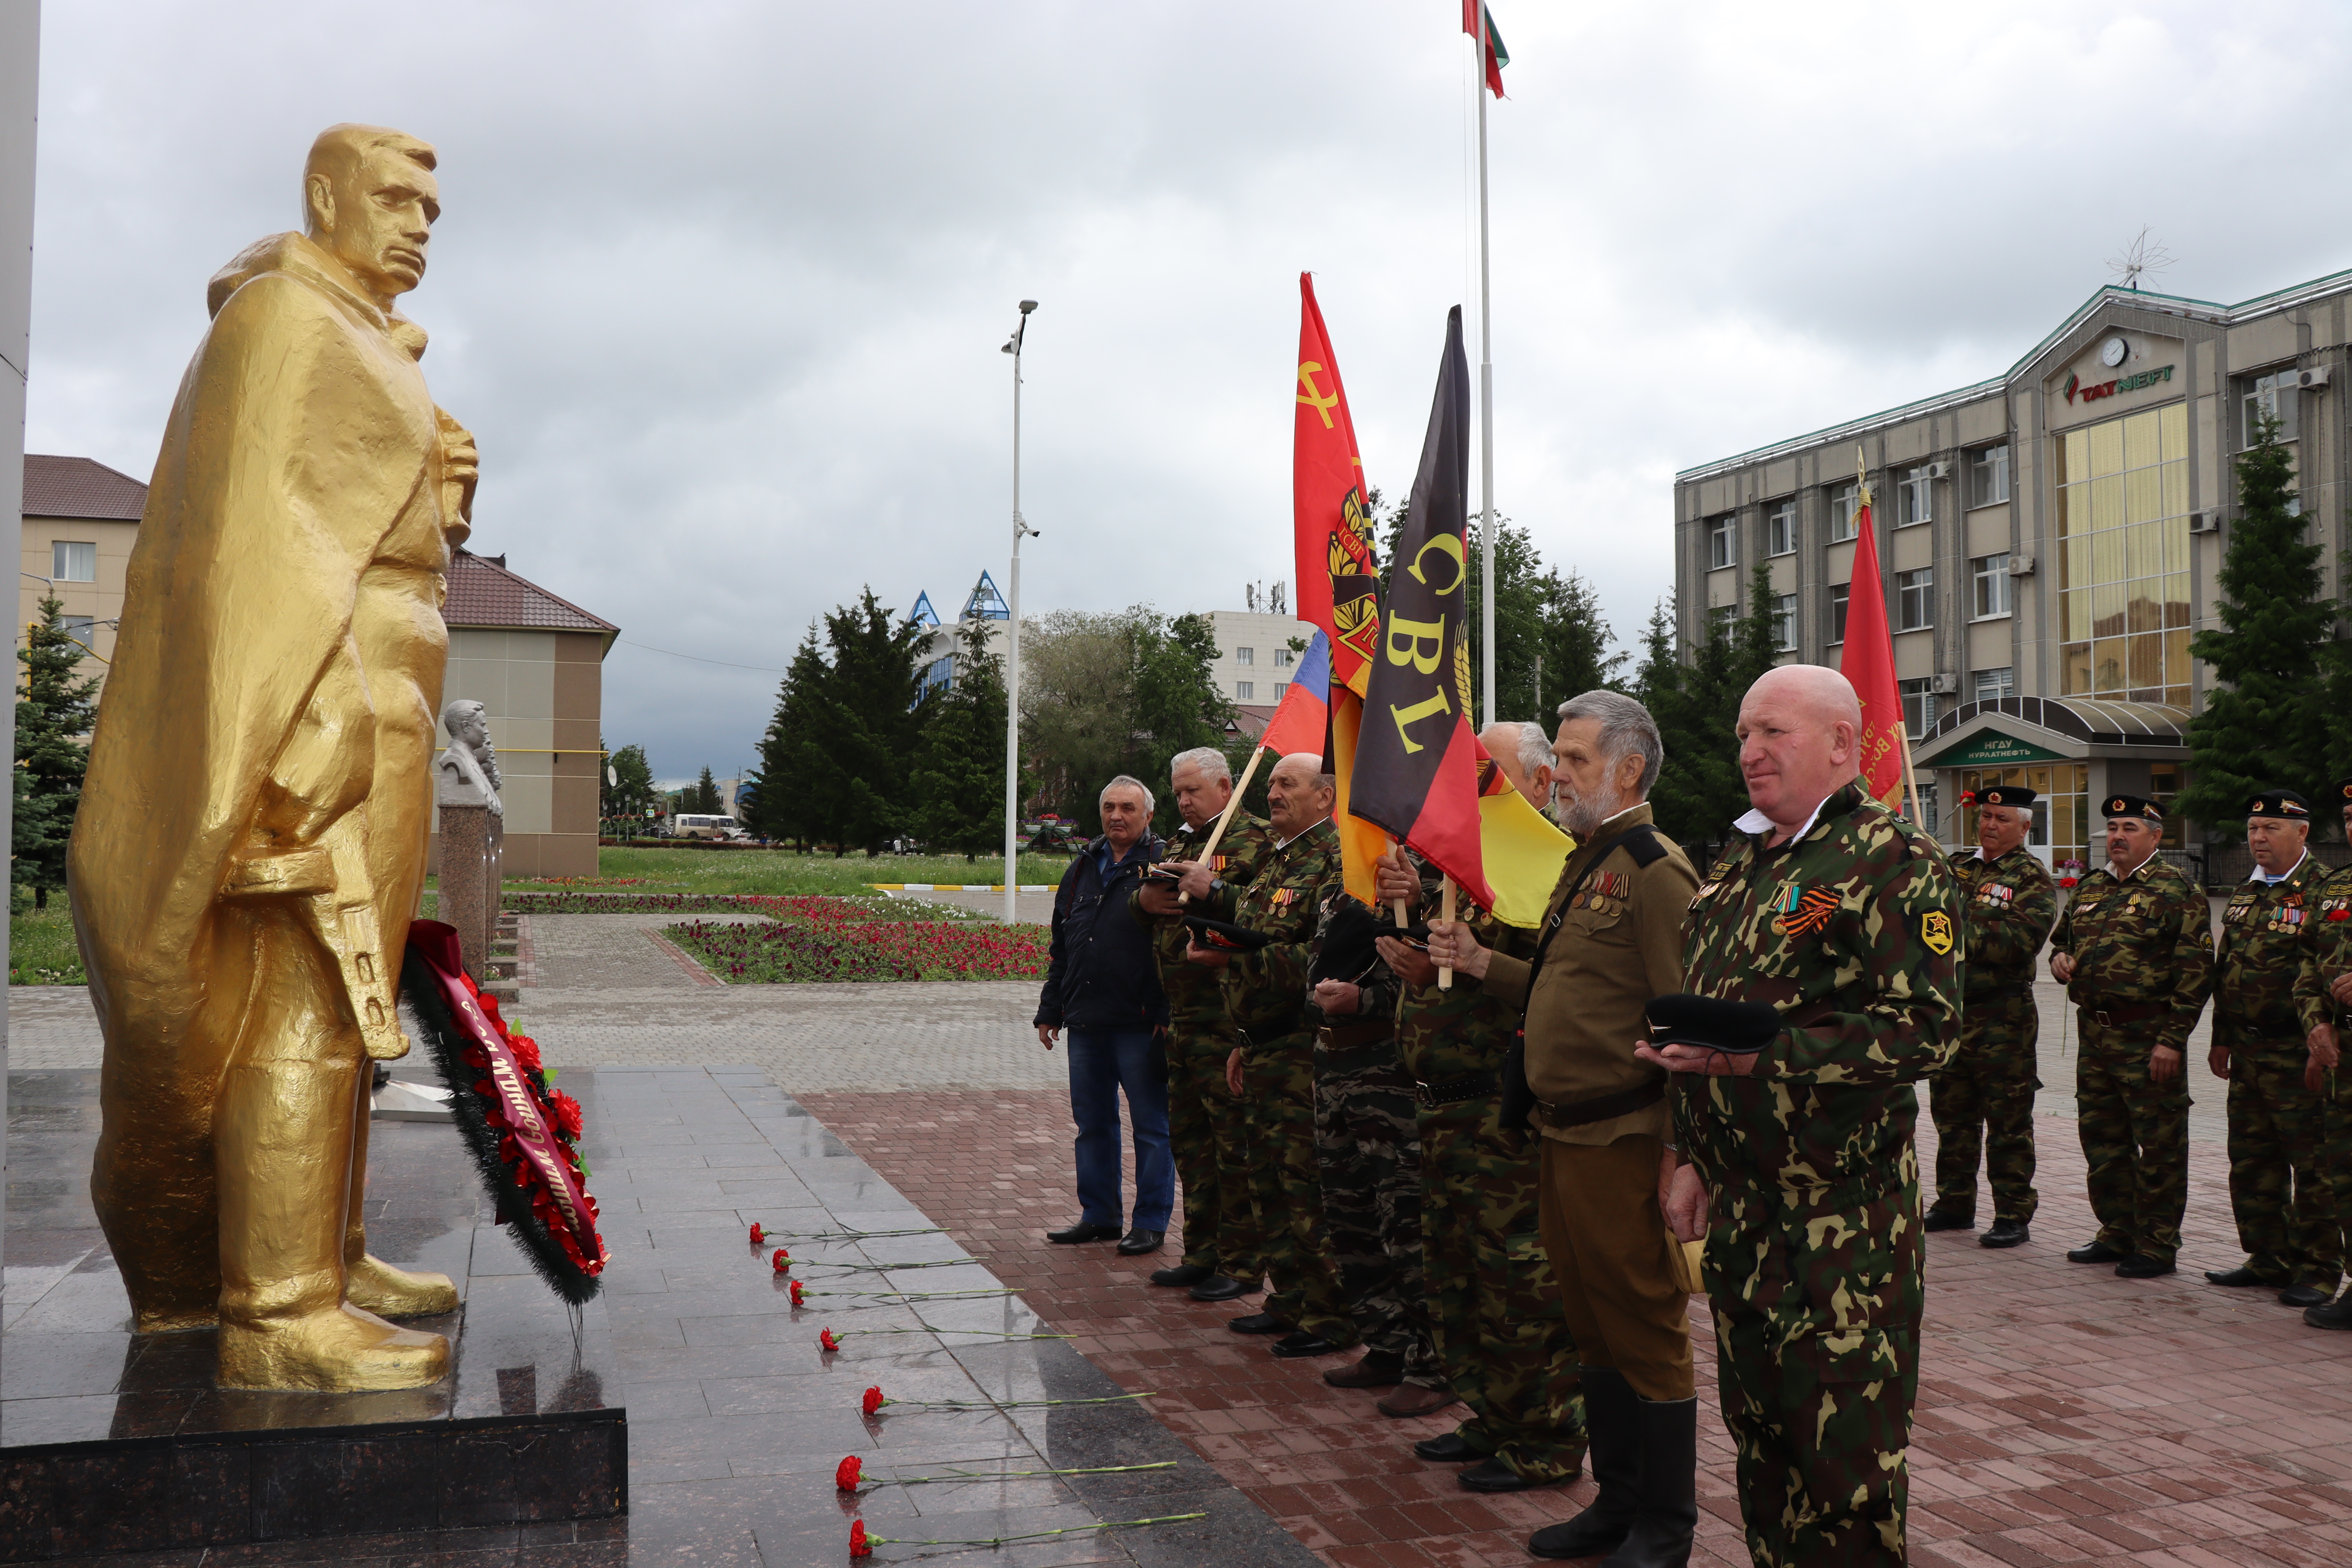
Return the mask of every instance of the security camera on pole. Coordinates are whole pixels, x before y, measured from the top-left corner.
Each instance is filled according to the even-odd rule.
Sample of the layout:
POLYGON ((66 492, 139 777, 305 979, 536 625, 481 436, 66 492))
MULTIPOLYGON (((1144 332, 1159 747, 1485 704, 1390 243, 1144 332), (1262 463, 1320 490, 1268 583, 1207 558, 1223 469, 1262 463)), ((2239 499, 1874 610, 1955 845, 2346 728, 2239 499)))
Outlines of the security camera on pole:
POLYGON ((1013 924, 1017 915, 1017 860, 1019 821, 1018 760, 1018 710, 1020 685, 1020 557, 1023 536, 1040 533, 1027 525, 1020 510, 1020 416, 1021 358, 1027 318, 1037 307, 1037 300, 1024 300, 1019 302, 1020 320, 1015 331, 1001 350, 1013 358, 1013 542, 1009 577, 1009 647, 1007 687, 1007 745, 1005 794, 1004 922, 1013 924))

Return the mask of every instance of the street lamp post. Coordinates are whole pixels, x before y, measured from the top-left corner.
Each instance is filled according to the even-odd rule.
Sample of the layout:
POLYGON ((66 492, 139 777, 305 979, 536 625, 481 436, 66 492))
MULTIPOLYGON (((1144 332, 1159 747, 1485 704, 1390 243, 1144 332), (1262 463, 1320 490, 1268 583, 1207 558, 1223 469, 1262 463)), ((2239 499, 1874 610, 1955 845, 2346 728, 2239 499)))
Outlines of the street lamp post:
POLYGON ((1020 508, 1020 412, 1021 361, 1027 318, 1037 307, 1035 300, 1019 301, 1020 319, 1014 332, 1002 349, 1013 361, 1013 538, 1009 576, 1009 652, 1007 683, 1007 749, 1005 786, 1004 922, 1014 923, 1017 912, 1017 860, 1019 819, 1018 762, 1018 696, 1020 689, 1020 641, 1021 632, 1020 571, 1021 547, 1024 536, 1039 532, 1026 525, 1020 508))

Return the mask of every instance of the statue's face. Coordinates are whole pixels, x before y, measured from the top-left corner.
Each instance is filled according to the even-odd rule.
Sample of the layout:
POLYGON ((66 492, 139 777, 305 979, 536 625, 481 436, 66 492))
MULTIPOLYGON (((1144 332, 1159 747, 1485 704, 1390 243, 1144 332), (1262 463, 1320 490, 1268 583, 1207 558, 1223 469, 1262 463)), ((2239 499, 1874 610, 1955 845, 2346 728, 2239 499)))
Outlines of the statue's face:
POLYGON ((478 704, 469 704, 457 713, 452 730, 453 738, 470 750, 478 751, 488 741, 485 710, 478 704))
POLYGON ((385 300, 416 288, 425 271, 431 226, 440 212, 434 174, 390 148, 372 148, 339 174, 313 174, 306 185, 311 236, 377 296, 385 300))

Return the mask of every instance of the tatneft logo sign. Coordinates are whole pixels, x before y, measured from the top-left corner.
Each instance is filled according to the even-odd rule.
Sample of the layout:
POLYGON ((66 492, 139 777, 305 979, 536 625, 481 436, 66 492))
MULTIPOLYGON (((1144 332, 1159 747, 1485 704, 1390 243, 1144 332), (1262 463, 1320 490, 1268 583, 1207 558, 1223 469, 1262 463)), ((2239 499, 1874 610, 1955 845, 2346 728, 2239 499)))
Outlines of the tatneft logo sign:
POLYGON ((2096 384, 2084 384, 2076 374, 2071 372, 2063 389, 2064 397, 2071 405, 2078 400, 2085 403, 2171 381, 2176 365, 2167 365, 2096 384))

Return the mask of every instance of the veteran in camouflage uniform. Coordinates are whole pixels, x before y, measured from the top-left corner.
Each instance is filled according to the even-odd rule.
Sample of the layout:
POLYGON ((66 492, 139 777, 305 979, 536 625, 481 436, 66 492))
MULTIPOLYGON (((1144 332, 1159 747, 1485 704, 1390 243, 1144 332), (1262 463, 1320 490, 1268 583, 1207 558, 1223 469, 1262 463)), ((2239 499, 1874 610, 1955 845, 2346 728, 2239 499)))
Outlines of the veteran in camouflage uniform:
POLYGON ((2226 1082, 2231 1199, 2246 1263, 2205 1276, 2217 1286, 2275 1289, 2280 1303, 2300 1309, 2323 1305, 2334 1296, 2343 1264, 2333 1202, 2322 1169, 2326 1100, 2305 1083, 2310 1058, 2294 991, 2309 952, 2305 934, 2317 907, 2317 886, 2326 869, 2306 850, 2312 807, 2294 791, 2272 790, 2254 796, 2246 805, 2246 827, 2255 868, 2225 906, 2214 962, 2214 1028, 2209 1065, 2226 1082))
MULTIPOLYGON (((1500 1072, 1519 1029, 1520 998, 1498 993, 1460 968, 1444 989, 1427 953, 1386 937, 1381 949, 1405 984, 1399 1014, 1400 1054, 1414 1086, 1423 1152, 1423 1232, 1433 1323, 1451 1387, 1472 1413, 1455 1430, 1414 1445, 1422 1458, 1470 1463, 1455 1479, 1466 1490, 1515 1491, 1571 1480, 1580 1473, 1585 1445, 1572 1342, 1549 1258, 1543 1249, 1536 1143, 1528 1131, 1501 1123, 1500 1072)), ((1478 737, 1507 780, 1539 808, 1549 805, 1551 751, 1540 725, 1492 724, 1478 737)), ((1381 863, 1379 888, 1384 905, 1401 900, 1425 916, 1442 907, 1442 877, 1399 850, 1381 863)), ((1496 951, 1531 954, 1532 937, 1470 906, 1459 920, 1485 962, 1496 951)))
POLYGON ((1665 1209, 1679 1236, 1708 1235, 1702 1279, 1715 1310, 1721 1407, 1736 1445, 1740 1506, 1752 1560, 1773 1568, 1900 1563, 1905 1560, 1908 1441, 1924 1302, 1914 1089, 1958 1044, 1961 917, 1958 885, 1940 850, 1916 828, 1870 797, 1860 779, 1861 708, 1844 678, 1820 666, 1789 665, 1769 671, 1748 691, 1739 712, 1740 765, 1753 807, 1696 893, 1685 924, 1684 964, 1690 994, 1777 1010, 1777 1025, 1748 1056, 1684 1043, 1640 1047, 1638 1058, 1685 1077, 1674 1099, 1681 1156, 1665 1209))
MULTIPOLYGON (((1152 1273, 1153 1284, 1189 1289, 1194 1300, 1228 1300, 1258 1289, 1263 1276, 1255 1242, 1244 1108, 1226 1085, 1226 1062, 1235 1044, 1217 972, 1187 960, 1190 935, 1175 889, 1149 882, 1135 894, 1139 919, 1148 922, 1171 1016, 1166 1046, 1169 1069, 1171 1140, 1182 1190, 1185 1250, 1179 1265, 1152 1273)), ((1171 792, 1183 822, 1166 840, 1167 870, 1202 861, 1213 879, 1234 886, 1246 885, 1271 843, 1265 824, 1236 808, 1210 857, 1202 853, 1232 797, 1234 785, 1227 759, 1213 747, 1181 752, 1171 763, 1171 792)))
POLYGON ((2038 1080, 2039 1016, 2032 991, 2037 957, 2056 920, 2055 887, 2047 869, 2024 844, 2037 792, 2021 786, 1994 784, 1978 795, 1979 852, 1956 863, 1966 916, 1962 1041, 1955 1054, 1930 1079, 1930 1112, 1938 1135, 1936 1199, 1923 1221, 1926 1231, 1974 1228, 1979 1150, 1993 1195, 1993 1223, 1979 1244, 1998 1249, 2023 1244, 2037 1206, 2032 1110, 2038 1080))
MULTIPOLYGON (((2305 1083, 2323 1100, 2323 1176, 2334 1204, 2328 1229, 2343 1257, 2352 1258, 2352 1074, 2343 1070, 2340 1058, 2345 1032, 2352 1029, 2352 866, 2327 875, 2314 889, 2313 916, 2304 926, 2305 956, 2294 986, 2294 998, 2308 1052, 2305 1083)), ((2352 1331, 2352 1291, 2333 1301, 2305 1309, 2304 1321, 2315 1328, 2352 1331)), ((2352 840, 2352 776, 2336 782, 2329 797, 2340 814, 2347 840, 2352 840)))
POLYGON ((1293 753, 1274 765, 1268 783, 1269 847, 1251 881, 1236 888, 1197 863, 1183 872, 1180 889, 1203 914, 1274 938, 1270 944, 1247 952, 1217 952, 1195 937, 1192 960, 1219 969, 1225 1006, 1238 1042, 1227 1063, 1228 1087, 1244 1101, 1251 1157, 1254 1222, 1262 1262, 1273 1287, 1259 1311, 1232 1321, 1236 1332, 1286 1336, 1275 1348, 1279 1355, 1317 1354, 1353 1345, 1359 1338, 1323 1241, 1320 1176, 1316 1145, 1315 1033, 1303 1005, 1324 885, 1338 879, 1339 841, 1329 820, 1337 787, 1315 753, 1293 753))
POLYGON ((2191 1102, 2183 1065, 2184 1046, 2210 990, 2212 961, 2210 907, 2203 891, 2156 854, 2162 832, 2161 809, 2146 798, 2117 794, 2105 800, 2108 864, 2083 879, 2053 934, 2051 969, 2078 1009, 2081 1046, 2076 1067, 2076 1098, 2088 1194, 2101 1228, 2093 1241, 2066 1254, 2071 1262, 2113 1264, 2119 1278, 2151 1278, 2174 1273, 2188 1183, 2187 1118, 2191 1102))

